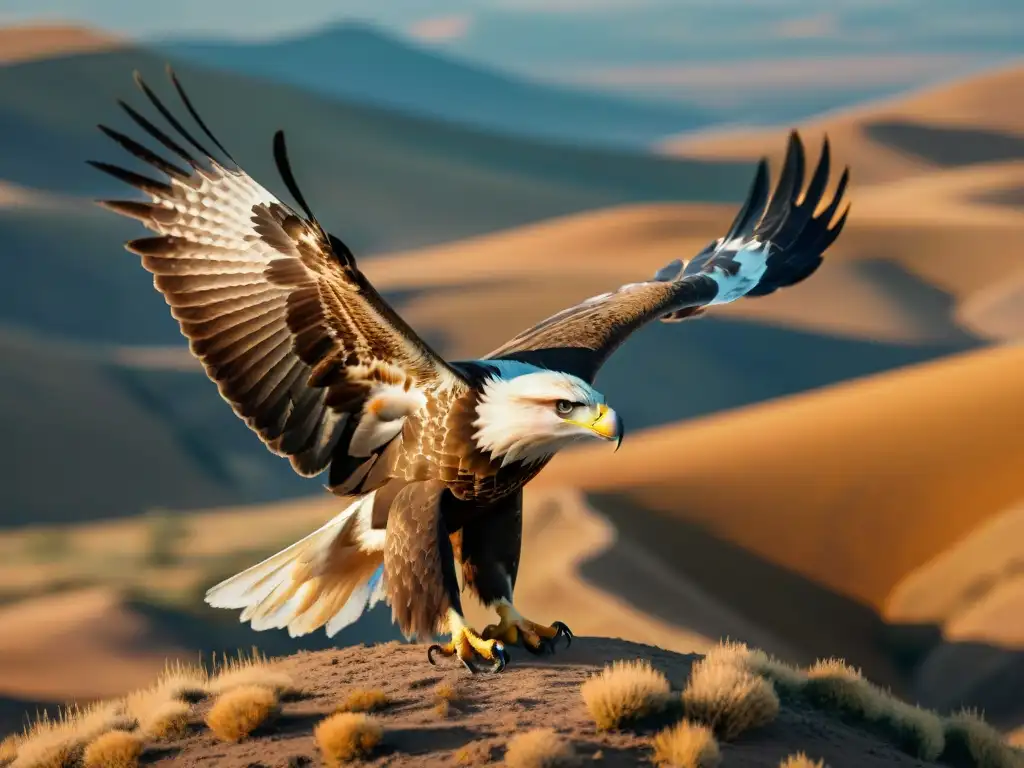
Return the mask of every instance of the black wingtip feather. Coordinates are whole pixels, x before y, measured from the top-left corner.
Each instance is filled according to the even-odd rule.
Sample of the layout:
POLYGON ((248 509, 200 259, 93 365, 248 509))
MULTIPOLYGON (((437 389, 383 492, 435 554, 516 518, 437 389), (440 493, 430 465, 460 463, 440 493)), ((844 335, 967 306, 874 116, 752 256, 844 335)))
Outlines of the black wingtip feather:
POLYGON ((168 109, 144 81, 140 73, 137 70, 134 74, 134 81, 150 102, 179 134, 183 138, 204 156, 215 162, 215 156, 192 135, 168 109))
POLYGON ((167 184, 117 166, 102 161, 86 160, 87 164, 146 193, 151 194, 168 195, 171 191, 171 187, 167 184))
POLYGON ((97 126, 101 132, 135 157, 152 166, 169 176, 182 180, 189 179, 189 174, 185 170, 171 163, 128 136, 101 124, 97 126))
POLYGON ((207 126, 198 113, 185 91, 169 62, 166 66, 166 72, 180 98, 188 111, 197 124, 205 134, 221 151, 228 160, 237 164, 232 156, 221 143, 207 126))
POLYGON ((750 186, 747 197, 742 207, 736 216, 725 238, 727 241, 739 236, 748 236, 752 233, 754 224, 763 216, 770 189, 769 168, 767 159, 763 158, 758 163, 754 179, 750 186))
POLYGON ((311 222, 316 222, 316 218, 306 201, 297 183, 293 173, 288 155, 284 131, 279 129, 275 133, 273 139, 273 152, 275 163, 282 178, 290 193, 302 209, 311 222))

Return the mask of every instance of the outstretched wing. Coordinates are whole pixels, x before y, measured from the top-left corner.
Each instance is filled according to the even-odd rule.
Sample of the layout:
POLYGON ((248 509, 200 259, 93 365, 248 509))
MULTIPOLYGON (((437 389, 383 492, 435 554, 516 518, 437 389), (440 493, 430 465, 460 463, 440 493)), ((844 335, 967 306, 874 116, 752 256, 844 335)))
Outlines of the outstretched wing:
POLYGON ((596 296, 548 318, 487 355, 485 359, 515 359, 572 373, 591 383, 602 364, 630 334, 652 320, 675 321, 701 314, 708 305, 734 301, 744 296, 761 296, 806 279, 822 262, 823 254, 843 229, 849 208, 833 223, 849 179, 848 168, 843 171, 831 200, 820 213, 815 213, 823 201, 830 174, 830 150, 826 137, 817 167, 804 191, 805 151, 797 132, 790 135, 783 171, 771 197, 767 160, 761 160, 746 200, 725 236, 718 238, 687 263, 677 259, 657 272, 652 280, 624 285, 614 292, 596 296))
MULTIPOLYGON (((331 466, 328 485, 337 493, 362 492, 383 483, 401 448, 399 435, 406 420, 428 411, 431 401, 461 393, 467 384, 383 300, 357 267, 351 250, 320 226, 302 196, 291 172, 281 131, 274 138, 275 159, 286 185, 306 215, 298 215, 244 172, 203 123, 171 70, 169 76, 185 108, 205 135, 226 157, 220 160, 195 139, 136 73, 136 83, 177 135, 173 138, 123 101, 119 103, 137 125, 177 159, 174 164, 119 131, 99 126, 108 137, 166 177, 160 181, 105 162, 91 164, 147 194, 150 202, 103 201, 104 207, 138 220, 158 235, 126 243, 153 276, 190 346, 233 409, 272 451, 288 457, 297 472, 310 477, 331 466)), ((415 430, 420 441, 432 439, 427 425, 415 430)))

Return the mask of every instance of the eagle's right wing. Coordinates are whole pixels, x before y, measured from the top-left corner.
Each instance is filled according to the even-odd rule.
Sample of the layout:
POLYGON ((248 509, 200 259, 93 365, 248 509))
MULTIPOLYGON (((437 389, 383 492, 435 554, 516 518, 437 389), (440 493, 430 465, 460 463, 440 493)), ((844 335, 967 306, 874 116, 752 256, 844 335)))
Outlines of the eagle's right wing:
MULTIPOLYGON (((120 103, 136 124, 188 167, 172 164, 128 136, 101 125, 101 130, 127 151, 167 176, 165 183, 101 161, 91 164, 149 195, 149 202, 104 201, 106 208, 138 220, 158 236, 130 241, 126 247, 141 257, 191 347, 234 410, 272 451, 288 457, 297 472, 311 477, 331 465, 328 485, 337 493, 356 493, 376 487, 386 480, 402 446, 398 437, 407 418, 437 399, 456 396, 467 384, 396 314, 361 273, 349 248, 321 227, 306 204, 290 172, 282 132, 275 134, 275 160, 287 186, 306 215, 298 215, 239 168, 198 116, 174 75, 169 75, 183 103, 203 133, 226 155, 226 161, 218 160, 192 136, 136 74, 137 84, 178 135, 174 139, 124 102, 120 103)), ((425 424, 415 431, 422 445, 431 445, 430 426, 425 424)), ((410 446, 411 453, 422 456, 423 450, 410 446)))

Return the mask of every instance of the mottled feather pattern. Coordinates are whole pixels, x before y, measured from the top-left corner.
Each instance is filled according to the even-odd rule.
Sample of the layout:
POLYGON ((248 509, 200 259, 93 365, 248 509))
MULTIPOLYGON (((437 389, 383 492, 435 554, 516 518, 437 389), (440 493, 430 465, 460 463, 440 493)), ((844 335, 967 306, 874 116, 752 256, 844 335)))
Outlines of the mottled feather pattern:
MULTIPOLYGON (((274 452, 288 457, 301 475, 315 475, 331 465, 328 486, 338 494, 364 493, 385 482, 400 463, 402 445, 392 446, 404 420, 416 417, 439 391, 448 399, 467 389, 462 379, 413 332, 381 298, 357 268, 352 252, 313 218, 293 179, 281 135, 275 138, 275 157, 287 184, 307 214, 302 217, 241 170, 205 126, 172 73, 171 79, 190 115, 228 159, 217 159, 192 136, 139 77, 140 88, 178 135, 174 139, 132 107, 122 104, 134 122, 187 167, 169 162, 135 140, 108 127, 102 130, 122 147, 168 177, 165 183, 102 162, 94 165, 149 195, 150 202, 109 201, 106 207, 140 221, 159 236, 132 240, 127 247, 141 256, 194 352, 231 406, 274 452), (186 142, 198 152, 199 160, 179 142, 186 142), (348 449, 356 438, 355 456, 348 449)), ((422 454, 436 446, 435 436, 421 427, 415 451, 422 454)), ((415 465, 436 468, 436 460, 415 465)))
POLYGON ((442 508, 447 490, 445 484, 437 480, 410 483, 399 491, 390 507, 384 553, 384 571, 389 589, 389 599, 394 621, 406 637, 428 638, 440 630, 450 607, 462 612, 451 546, 442 508))

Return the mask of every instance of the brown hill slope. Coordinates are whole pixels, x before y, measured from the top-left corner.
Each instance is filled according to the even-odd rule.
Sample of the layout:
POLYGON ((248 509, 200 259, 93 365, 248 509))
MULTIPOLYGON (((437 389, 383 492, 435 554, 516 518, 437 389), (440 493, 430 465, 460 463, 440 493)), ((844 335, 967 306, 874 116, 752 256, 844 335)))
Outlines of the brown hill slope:
MULTIPOLYGON (((539 658, 516 654, 503 674, 469 676, 460 668, 427 665, 424 646, 391 644, 298 654, 242 674, 263 689, 240 689, 239 678, 192 682, 188 690, 213 693, 186 710, 189 722, 185 735, 157 741, 139 731, 147 765, 202 766, 253 766, 326 764, 315 731, 330 714, 349 709, 355 700, 376 705, 370 721, 378 735, 362 743, 369 756, 359 764, 399 766, 479 766, 501 762, 513 766, 600 764, 610 766, 633 766, 651 762, 653 734, 679 720, 686 705, 678 706, 680 691, 723 694, 705 709, 686 709, 691 717, 711 721, 717 713, 752 713, 756 701, 774 703, 754 722, 742 723, 738 733, 719 727, 720 764, 742 768, 776 768, 790 755, 801 751, 833 768, 929 767, 956 754, 945 747, 944 720, 875 692, 873 701, 904 730, 889 730, 854 721, 846 725, 823 704, 815 704, 801 692, 802 681, 791 689, 759 677, 767 672, 722 649, 717 649, 718 684, 697 682, 699 658, 614 639, 581 637, 553 657, 539 658), (581 694, 581 686, 613 661, 647 659, 669 702, 666 712, 604 730, 597 728, 581 694), (577 760, 568 762, 521 761, 506 753, 515 737, 537 728, 550 728, 573 747, 577 760), (215 734, 259 709, 240 710, 235 719, 209 714, 233 692, 236 700, 256 701, 256 694, 274 699, 273 689, 283 690, 279 711, 269 719, 255 718, 239 740, 219 740, 215 734), (912 758, 910 753, 928 754, 928 759, 912 758)), ((988 731, 991 744, 1012 762, 1019 754, 1000 745, 1000 735, 988 731)), ((629 708, 630 695, 624 690, 606 701, 629 708)), ((40 747, 16 743, 11 745, 23 753, 40 747)), ((641 685, 637 692, 648 698, 654 691, 641 685)), ((970 755, 957 765, 979 765, 970 755)), ((794 670, 788 674, 807 680, 794 670)))
POLYGON ((119 45, 118 39, 108 33, 72 25, 49 24, 0 26, 0 66, 37 59, 61 57, 79 53, 110 49, 119 45))
MULTIPOLYGON (((1024 89, 1024 67, 1018 64, 865 106, 834 112, 800 126, 815 140, 825 131, 832 138, 838 157, 856 168, 857 181, 868 184, 894 180, 942 166, 952 166, 1020 158, 1024 131, 1024 106, 1010 95, 1024 89)), ((711 158, 753 159, 765 153, 777 161, 781 156, 785 129, 747 129, 686 136, 666 141, 660 150, 674 155, 711 158)))
POLYGON ((891 589, 903 576, 1015 501, 1024 491, 1020 471, 1024 458, 1019 426, 1024 420, 1024 346, 1006 346, 969 353, 689 423, 631 435, 616 456, 598 446, 560 455, 536 482, 541 485, 567 484, 593 492, 620 492, 644 507, 703 526, 710 532, 843 595, 881 610, 891 589))

